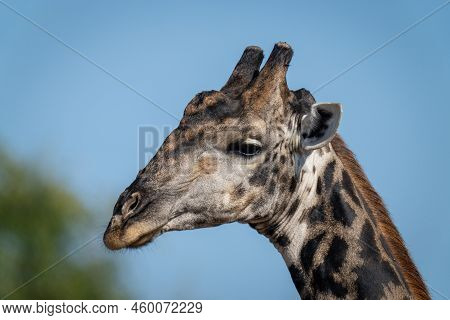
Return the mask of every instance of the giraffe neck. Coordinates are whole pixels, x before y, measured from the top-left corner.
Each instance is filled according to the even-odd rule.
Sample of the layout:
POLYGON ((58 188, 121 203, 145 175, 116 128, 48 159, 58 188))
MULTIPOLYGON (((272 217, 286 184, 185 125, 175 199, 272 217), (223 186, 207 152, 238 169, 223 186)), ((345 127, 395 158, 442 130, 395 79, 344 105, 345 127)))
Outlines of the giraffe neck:
POLYGON ((330 145, 313 152, 306 159, 298 158, 300 171, 297 175, 298 183, 293 197, 282 211, 274 215, 277 219, 274 230, 269 237, 281 253, 288 267, 295 285, 302 298, 309 299, 409 299, 411 296, 398 265, 389 248, 366 201, 353 182, 350 175, 330 145))

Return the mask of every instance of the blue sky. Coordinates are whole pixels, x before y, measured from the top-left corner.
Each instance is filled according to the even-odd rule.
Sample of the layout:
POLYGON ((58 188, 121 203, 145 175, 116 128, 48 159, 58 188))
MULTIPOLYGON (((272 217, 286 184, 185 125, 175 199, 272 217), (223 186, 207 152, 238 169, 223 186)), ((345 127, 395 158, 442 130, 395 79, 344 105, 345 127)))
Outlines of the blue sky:
MULTIPOLYGON (((258 45, 264 49, 267 57, 275 42, 285 41, 291 44, 295 52, 288 75, 288 83, 292 89, 305 88, 314 90, 378 46, 427 14, 446 1, 287 1, 209 2, 135 1, 131 2, 89 1, 67 2, 6 0, 8 4, 114 75, 177 117, 181 116, 187 102, 199 91, 217 89, 223 85, 246 45, 258 45)), ((340 132, 357 156, 375 187, 384 199, 434 297, 450 296, 450 232, 449 182, 450 136, 450 40, 450 6, 448 6, 315 94, 316 100, 341 102, 345 108, 340 132)), ((139 125, 176 128, 177 121, 16 14, 0 3, 0 143, 19 158, 35 164, 56 179, 68 185, 95 213, 95 223, 89 233, 101 232, 107 223, 117 196, 134 178, 138 169, 137 139, 139 125)), ((140 250, 113 254, 106 251, 99 242, 86 248, 78 257, 105 255, 121 264, 119 285, 132 289, 136 298, 266 298, 296 298, 297 294, 282 258, 267 240, 245 225, 234 224, 216 228, 165 234, 153 244, 140 250)))

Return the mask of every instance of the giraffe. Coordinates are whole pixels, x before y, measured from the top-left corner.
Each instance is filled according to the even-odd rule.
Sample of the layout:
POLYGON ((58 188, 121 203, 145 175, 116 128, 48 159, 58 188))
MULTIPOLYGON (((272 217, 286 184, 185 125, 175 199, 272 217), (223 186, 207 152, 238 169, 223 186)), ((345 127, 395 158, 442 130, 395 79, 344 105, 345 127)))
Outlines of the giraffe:
POLYGON ((140 247, 166 232, 217 226, 222 224, 236 222, 245 223, 270 240, 283 257, 301 299, 430 299, 428 291, 380 197, 371 185, 360 166, 337 132, 343 107, 337 103, 316 103, 311 93, 305 89, 290 91, 285 76, 294 51, 287 43, 279 42, 275 46, 262 70, 263 51, 257 46, 247 47, 221 91, 205 91, 198 94, 188 103, 179 125, 166 139, 155 155, 120 196, 114 208, 113 215, 104 235, 104 243, 111 250, 140 247))

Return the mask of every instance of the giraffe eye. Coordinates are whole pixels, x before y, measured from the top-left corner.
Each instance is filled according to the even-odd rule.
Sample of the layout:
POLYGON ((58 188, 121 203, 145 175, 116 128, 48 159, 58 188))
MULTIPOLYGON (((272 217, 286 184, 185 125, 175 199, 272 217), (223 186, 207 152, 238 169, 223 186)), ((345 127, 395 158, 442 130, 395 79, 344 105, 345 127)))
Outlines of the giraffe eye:
POLYGON ((260 153, 261 151, 261 145, 258 141, 254 140, 256 141, 246 141, 240 142, 242 141, 235 142, 230 144, 227 149, 227 152, 237 154, 246 157, 251 157, 256 155, 260 153))

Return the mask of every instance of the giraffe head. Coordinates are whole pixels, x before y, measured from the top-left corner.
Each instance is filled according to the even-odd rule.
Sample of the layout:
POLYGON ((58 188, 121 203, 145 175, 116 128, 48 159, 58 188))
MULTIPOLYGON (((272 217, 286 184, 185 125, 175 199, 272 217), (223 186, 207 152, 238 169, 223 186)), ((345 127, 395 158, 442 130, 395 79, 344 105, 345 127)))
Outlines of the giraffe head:
POLYGON ((341 115, 340 104, 330 103, 316 104, 311 94, 306 90, 290 91, 286 82, 286 74, 293 52, 287 43, 277 43, 264 67, 260 70, 263 54, 259 47, 247 47, 225 86, 219 91, 208 91, 197 94, 187 106, 180 124, 167 138, 156 154, 131 184, 120 196, 115 206, 113 215, 104 236, 105 245, 111 249, 142 246, 164 232, 216 226, 226 223, 237 222, 254 224, 271 219, 296 189, 298 175, 306 158, 316 149, 325 146, 335 135, 341 115))

